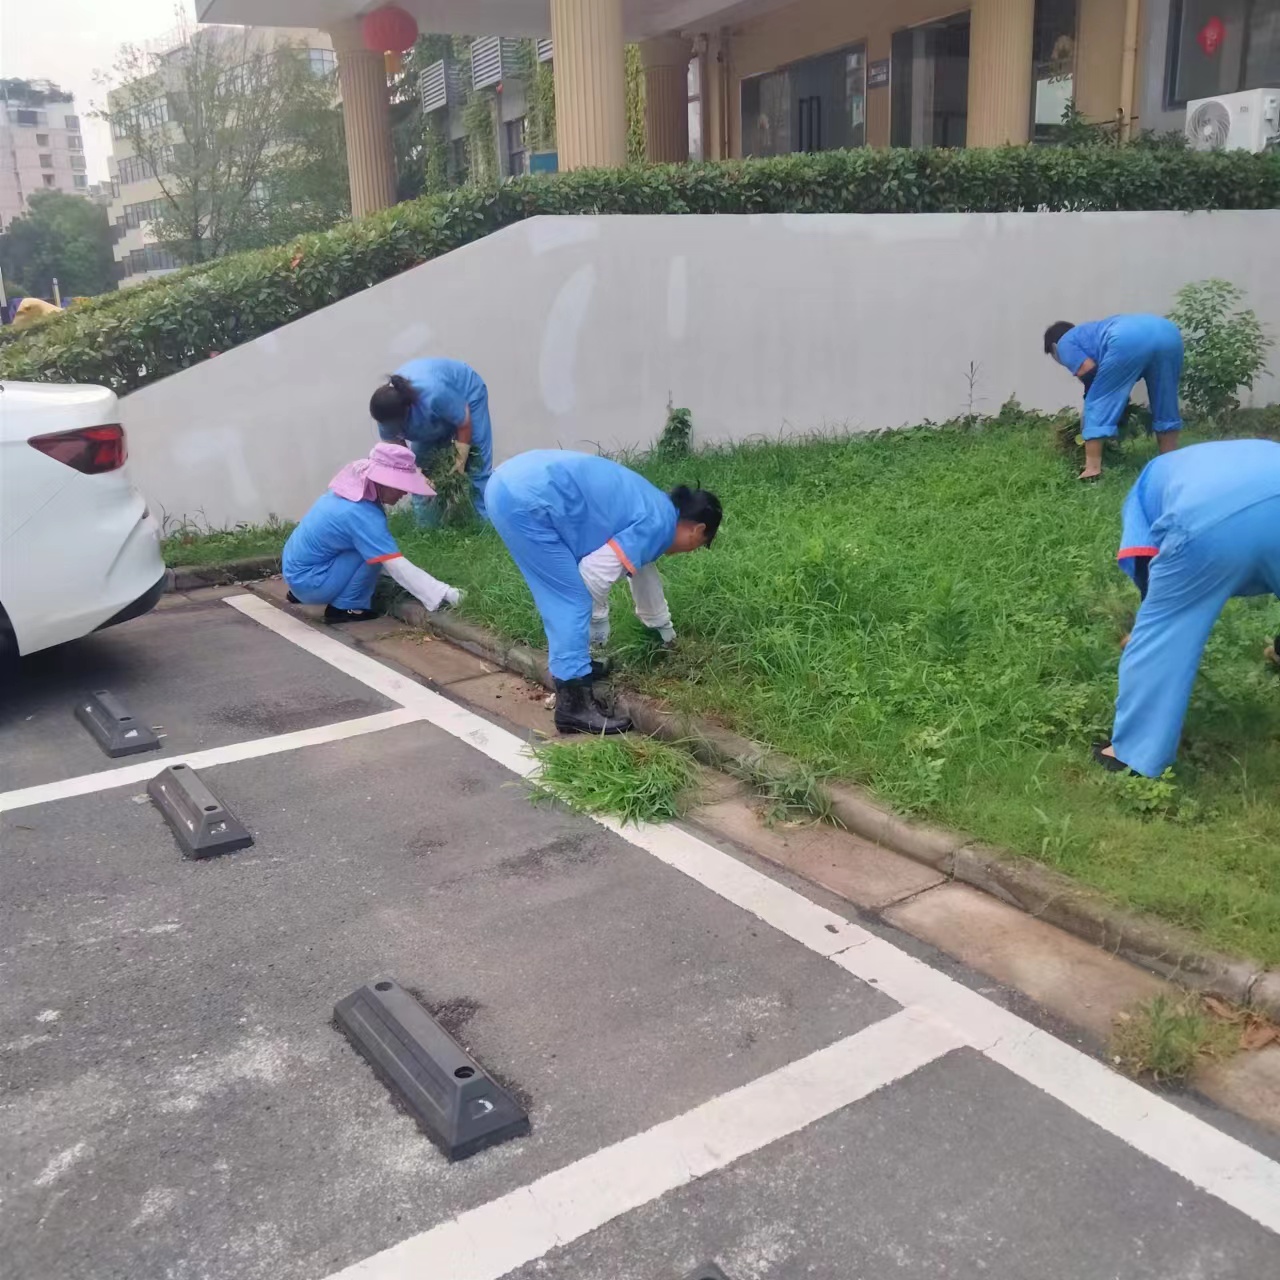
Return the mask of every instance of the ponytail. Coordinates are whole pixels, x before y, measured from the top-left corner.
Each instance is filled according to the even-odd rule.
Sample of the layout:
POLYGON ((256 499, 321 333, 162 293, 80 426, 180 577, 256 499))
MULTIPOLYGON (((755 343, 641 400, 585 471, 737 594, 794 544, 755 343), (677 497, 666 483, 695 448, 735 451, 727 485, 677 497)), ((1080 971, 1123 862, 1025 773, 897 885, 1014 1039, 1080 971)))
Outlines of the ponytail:
POLYGON ((417 393, 412 383, 400 375, 392 374, 388 378, 386 383, 375 390, 370 401, 370 415, 380 424, 398 424, 403 422, 417 401, 417 393))
POLYGON ((670 492, 669 496, 676 508, 679 519, 703 525, 706 531, 706 545, 711 546, 722 520, 722 507, 719 498, 712 492, 700 489, 692 489, 684 485, 679 485, 670 492))

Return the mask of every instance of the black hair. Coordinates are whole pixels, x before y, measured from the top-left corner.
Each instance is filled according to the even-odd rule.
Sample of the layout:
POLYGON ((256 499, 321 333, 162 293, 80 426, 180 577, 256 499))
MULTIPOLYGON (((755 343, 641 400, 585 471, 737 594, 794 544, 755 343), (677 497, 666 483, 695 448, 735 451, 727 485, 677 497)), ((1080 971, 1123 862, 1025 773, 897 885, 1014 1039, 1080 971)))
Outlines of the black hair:
POLYGON ((1058 321, 1048 327, 1044 335, 1044 354, 1052 354, 1054 345, 1058 343, 1075 325, 1065 321, 1058 321))
POLYGON ((374 420, 381 424, 402 422, 418 399, 413 384, 399 375, 394 374, 389 376, 387 382, 375 390, 370 401, 370 413, 374 420))
POLYGON ((711 546, 722 520, 722 508, 720 500, 714 493, 700 489, 691 489, 684 485, 679 485, 670 492, 669 496, 676 508, 679 519, 704 525, 706 530, 706 545, 711 546))

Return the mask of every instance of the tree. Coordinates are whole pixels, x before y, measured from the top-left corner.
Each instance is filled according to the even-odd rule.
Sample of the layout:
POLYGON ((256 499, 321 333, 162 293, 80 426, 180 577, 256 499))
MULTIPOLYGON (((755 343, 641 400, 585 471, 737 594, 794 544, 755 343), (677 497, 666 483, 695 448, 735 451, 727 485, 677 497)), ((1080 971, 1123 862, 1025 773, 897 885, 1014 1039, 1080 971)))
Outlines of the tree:
POLYGON ((102 114, 161 188, 161 209, 152 224, 156 238, 185 262, 200 262, 232 251, 332 225, 348 212, 345 158, 333 74, 315 75, 305 49, 271 40, 250 29, 212 28, 191 32, 179 48, 159 55, 126 44, 115 66, 121 85, 110 94, 110 108, 102 114))
POLYGON ((105 208, 78 195, 51 190, 32 193, 26 213, 14 219, 0 239, 0 264, 10 291, 17 293, 17 280, 24 282, 35 292, 52 298, 52 279, 57 277, 62 297, 95 295, 115 288, 109 220, 105 208))

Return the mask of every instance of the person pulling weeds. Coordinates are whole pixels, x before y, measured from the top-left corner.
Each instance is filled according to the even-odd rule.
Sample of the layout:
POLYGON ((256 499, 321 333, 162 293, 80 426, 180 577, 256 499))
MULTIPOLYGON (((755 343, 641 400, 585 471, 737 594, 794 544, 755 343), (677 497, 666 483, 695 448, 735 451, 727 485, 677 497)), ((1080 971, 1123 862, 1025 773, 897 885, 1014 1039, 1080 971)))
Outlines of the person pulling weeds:
POLYGON ((410 449, 398 444, 378 443, 366 458, 348 464, 333 478, 326 493, 316 501, 290 535, 282 552, 282 569, 292 603, 325 604, 324 620, 329 623, 361 621, 380 616, 371 606, 378 577, 383 571, 431 611, 459 603, 462 593, 405 559, 390 531, 386 511, 408 494, 427 497, 435 493, 420 472, 410 449))
POLYGON ((1178 447, 1182 424, 1179 407, 1179 390, 1183 361, 1183 338, 1174 322, 1156 315, 1131 314, 1075 325, 1062 320, 1050 326, 1044 334, 1044 350, 1083 383, 1085 392, 1082 432, 1085 444, 1085 465, 1078 479, 1085 481, 1100 477, 1105 439, 1116 437, 1122 417, 1128 409, 1131 391, 1139 380, 1145 381, 1160 452, 1169 453, 1178 447))
MULTIPOLYGON (((493 466, 492 434, 487 386, 478 373, 464 362, 442 358, 422 358, 405 364, 371 395, 370 410, 383 440, 407 445, 413 450, 419 466, 424 468, 441 447, 453 443, 454 472, 470 479, 474 509, 482 521, 486 520, 485 491, 493 466)), ((438 523, 438 513, 432 500, 414 495, 415 518, 421 526, 438 523)))
POLYGON ((625 574, 630 580, 638 616, 669 644, 675 636, 655 560, 662 556, 711 546, 723 517, 719 499, 710 492, 680 486, 668 494, 624 466, 606 458, 568 451, 547 450, 526 452, 503 463, 492 474, 486 495, 489 517, 528 584, 543 622, 549 649, 549 666, 556 688, 555 725, 561 733, 617 734, 631 728, 629 719, 608 714, 595 700, 593 684, 604 672, 591 658, 592 637, 607 634, 608 594, 613 584, 625 574))
POLYGON ((1113 740, 1093 745, 1094 758, 1110 771, 1128 770, 1156 778, 1174 761, 1194 681, 1207 637, 1229 598, 1280 593, 1280 443, 1262 440, 1234 440, 1200 444, 1152 460, 1141 472, 1125 501, 1119 564, 1136 583, 1142 598, 1134 627, 1122 653, 1113 740))

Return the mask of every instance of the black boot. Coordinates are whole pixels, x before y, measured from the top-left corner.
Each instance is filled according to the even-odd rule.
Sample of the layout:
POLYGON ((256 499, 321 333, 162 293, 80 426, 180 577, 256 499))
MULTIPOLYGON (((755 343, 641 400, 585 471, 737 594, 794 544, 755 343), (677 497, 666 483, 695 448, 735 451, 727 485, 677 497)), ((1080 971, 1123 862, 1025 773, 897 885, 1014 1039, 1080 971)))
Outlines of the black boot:
POLYGON ((629 718, 610 715, 598 705, 593 696, 591 675, 567 681, 556 680, 556 702, 554 719, 557 730, 562 734, 581 733, 596 735, 616 735, 630 730, 632 726, 629 718))
POLYGON ((596 681, 606 681, 612 673, 613 667, 612 660, 608 658, 598 659, 593 658, 591 664, 591 680, 596 681))
POLYGON ((301 603, 301 602, 292 591, 288 589, 286 597, 287 602, 296 605, 301 603))
POLYGON ((327 604, 323 617, 327 624, 332 624, 356 622, 372 620, 383 616, 377 609, 343 609, 327 604))

